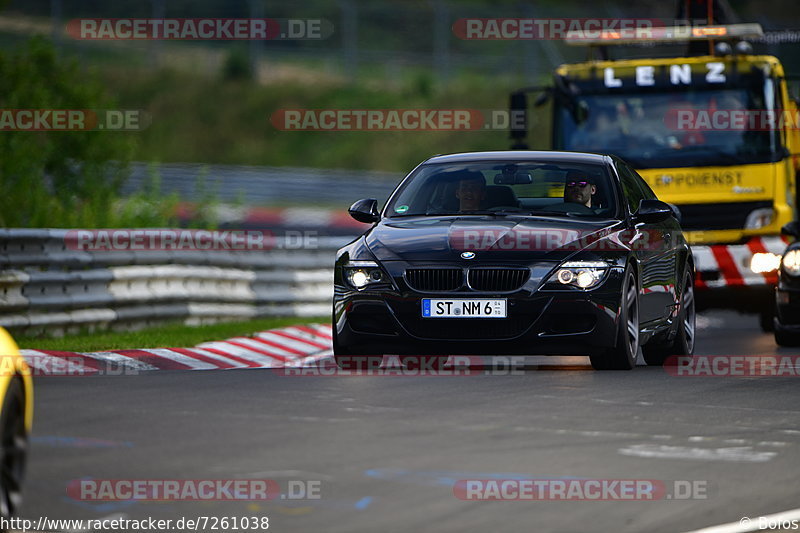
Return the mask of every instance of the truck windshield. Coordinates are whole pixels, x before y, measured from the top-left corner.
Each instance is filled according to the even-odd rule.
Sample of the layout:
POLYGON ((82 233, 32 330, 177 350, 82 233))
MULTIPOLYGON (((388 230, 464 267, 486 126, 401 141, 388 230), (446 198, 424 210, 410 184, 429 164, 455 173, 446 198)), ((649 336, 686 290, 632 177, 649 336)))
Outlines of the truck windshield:
POLYGON ((763 91, 732 88, 723 89, 596 95, 583 94, 577 98, 577 104, 588 110, 588 115, 579 124, 575 119, 575 115, 563 105, 557 106, 555 113, 555 140, 558 148, 567 150, 608 153, 622 157, 637 168, 654 168, 723 165, 770 162, 779 159, 777 148, 780 144, 780 134, 769 121, 775 108, 773 82, 768 79, 763 91))

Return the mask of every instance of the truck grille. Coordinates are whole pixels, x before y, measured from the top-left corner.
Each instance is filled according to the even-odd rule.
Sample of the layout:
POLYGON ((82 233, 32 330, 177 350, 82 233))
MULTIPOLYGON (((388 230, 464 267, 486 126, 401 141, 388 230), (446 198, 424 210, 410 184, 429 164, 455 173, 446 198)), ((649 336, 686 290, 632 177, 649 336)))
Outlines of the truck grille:
POLYGON ((472 289, 482 291, 514 291, 520 288, 527 280, 530 274, 528 269, 517 268, 513 269, 507 268, 473 268, 469 270, 468 279, 469 284, 472 289))
POLYGON ((683 230, 710 230, 743 229, 748 215, 755 209, 772 207, 772 201, 754 201, 752 202, 687 204, 676 206, 680 209, 682 217, 681 226, 683 230))
POLYGON ((459 268, 411 268, 406 270, 406 281, 413 290, 422 291, 450 291, 455 290, 461 287, 463 283, 463 271, 459 268))

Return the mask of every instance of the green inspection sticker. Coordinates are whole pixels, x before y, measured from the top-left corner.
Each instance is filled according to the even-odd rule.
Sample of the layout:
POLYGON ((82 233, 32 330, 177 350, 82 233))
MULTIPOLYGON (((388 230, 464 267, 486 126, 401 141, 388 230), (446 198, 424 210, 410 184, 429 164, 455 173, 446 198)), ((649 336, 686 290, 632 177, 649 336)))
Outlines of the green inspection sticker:
POLYGON ((395 208, 395 211, 398 213, 405 213, 407 210, 408 212, 409 207, 408 205, 400 205, 395 208))

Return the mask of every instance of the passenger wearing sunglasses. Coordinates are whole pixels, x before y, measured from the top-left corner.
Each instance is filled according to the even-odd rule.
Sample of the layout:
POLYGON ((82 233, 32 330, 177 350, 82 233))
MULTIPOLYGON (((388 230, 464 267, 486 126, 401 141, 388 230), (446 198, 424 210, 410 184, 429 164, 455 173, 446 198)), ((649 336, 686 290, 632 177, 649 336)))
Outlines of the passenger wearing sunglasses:
POLYGON ((564 198, 565 202, 581 204, 591 208, 592 206, 592 196, 598 191, 593 178, 580 171, 572 170, 567 173, 565 181, 564 198))

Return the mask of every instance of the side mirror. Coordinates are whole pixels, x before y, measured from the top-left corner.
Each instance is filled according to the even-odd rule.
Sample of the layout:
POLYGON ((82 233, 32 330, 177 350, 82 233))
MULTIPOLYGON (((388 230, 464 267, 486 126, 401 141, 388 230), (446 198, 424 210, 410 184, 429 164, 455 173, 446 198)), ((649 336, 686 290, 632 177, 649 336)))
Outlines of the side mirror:
POLYGON ((669 204, 658 200, 643 199, 640 202, 638 210, 633 215, 634 222, 639 223, 660 223, 675 215, 669 204))
POLYGON ((539 95, 535 100, 533 105, 538 108, 546 104, 550 100, 552 95, 550 90, 549 89, 542 91, 539 95))
POLYGON ((518 91, 510 95, 509 107, 511 120, 512 123, 509 132, 510 138, 513 142, 512 149, 522 149, 527 150, 528 146, 525 140, 528 129, 528 110, 527 112, 528 103, 527 96, 524 91, 518 91))
POLYGON ((792 236, 796 238, 800 238, 800 222, 796 221, 792 221, 784 225, 781 229, 781 234, 784 235, 792 236))
POLYGON ((682 221, 682 214, 678 206, 674 204, 668 203, 673 212, 673 216, 680 224, 682 221))
POLYGON ((367 223, 372 223, 376 222, 380 219, 380 215, 378 211, 378 204, 377 199, 373 198, 359 200, 352 204, 348 211, 351 217, 360 222, 367 223))

